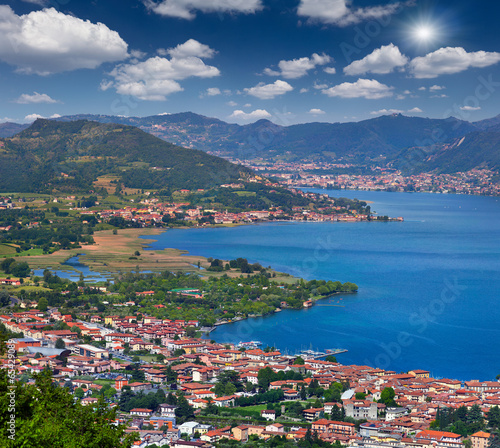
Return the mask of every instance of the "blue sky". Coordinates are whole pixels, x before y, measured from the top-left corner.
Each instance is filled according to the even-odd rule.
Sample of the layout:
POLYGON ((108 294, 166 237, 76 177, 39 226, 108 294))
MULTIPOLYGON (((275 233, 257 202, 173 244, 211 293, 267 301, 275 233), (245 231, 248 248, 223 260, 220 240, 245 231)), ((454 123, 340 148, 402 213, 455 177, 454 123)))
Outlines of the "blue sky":
POLYGON ((205 0, 18 0, 0 4, 0 121, 28 122, 39 116, 47 117, 82 113, 139 116, 190 111, 242 124, 266 118, 283 125, 314 121, 357 121, 395 112, 422 117, 443 118, 452 115, 472 122, 500 114, 500 34, 498 30, 500 4, 491 1, 441 0, 387 2, 382 0, 205 0))

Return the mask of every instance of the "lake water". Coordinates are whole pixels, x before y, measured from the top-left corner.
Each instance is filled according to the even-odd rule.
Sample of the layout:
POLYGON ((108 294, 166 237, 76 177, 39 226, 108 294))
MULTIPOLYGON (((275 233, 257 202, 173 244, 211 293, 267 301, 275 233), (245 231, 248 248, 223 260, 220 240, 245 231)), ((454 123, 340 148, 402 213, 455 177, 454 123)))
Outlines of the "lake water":
POLYGON ((256 340, 292 353, 301 349, 346 348, 349 352, 337 356, 341 363, 375 366, 400 372, 415 368, 428 369, 433 376, 463 379, 493 379, 500 371, 500 198, 456 195, 345 191, 329 191, 329 195, 370 200, 373 211, 391 216, 404 216, 405 222, 377 223, 270 223, 230 228, 184 230, 171 230, 161 234, 151 248, 176 248, 188 250, 190 254, 224 259, 245 258, 303 278, 348 281, 356 283, 359 287, 358 294, 336 296, 322 301, 308 310, 286 310, 268 317, 247 320, 219 327, 209 336, 218 341, 234 342, 256 340))

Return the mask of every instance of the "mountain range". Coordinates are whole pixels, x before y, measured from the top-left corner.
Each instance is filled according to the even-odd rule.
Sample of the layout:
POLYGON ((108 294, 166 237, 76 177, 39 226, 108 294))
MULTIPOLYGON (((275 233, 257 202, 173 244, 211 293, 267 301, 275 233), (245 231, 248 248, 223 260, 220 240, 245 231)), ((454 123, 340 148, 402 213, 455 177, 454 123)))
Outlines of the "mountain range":
MULTIPOLYGON (((189 112, 145 117, 125 117, 106 115, 79 115, 60 117, 55 120, 66 122, 84 119, 104 123, 112 123, 134 126, 174 144, 199 150, 235 160, 245 160, 257 158, 269 161, 301 162, 305 161, 324 162, 335 162, 387 165, 398 167, 407 172, 429 171, 444 172, 462 171, 477 167, 500 168, 500 116, 472 123, 454 118, 436 119, 404 116, 400 114, 388 115, 358 122, 344 123, 309 123, 286 126, 277 125, 268 120, 262 120, 243 126, 189 112), (414 162, 414 153, 418 153, 418 163, 414 162)), ((20 125, 9 123, 0 126, 0 135, 17 133, 20 125)))

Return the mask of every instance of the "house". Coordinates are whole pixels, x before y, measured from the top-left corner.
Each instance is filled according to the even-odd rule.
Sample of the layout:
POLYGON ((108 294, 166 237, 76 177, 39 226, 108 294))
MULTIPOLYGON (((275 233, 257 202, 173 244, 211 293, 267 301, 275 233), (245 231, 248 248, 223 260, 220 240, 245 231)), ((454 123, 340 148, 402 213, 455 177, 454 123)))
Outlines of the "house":
POLYGON ((160 404, 159 407, 160 413, 162 417, 176 418, 175 417, 175 412, 176 406, 171 405, 167 404, 160 404))
POLYGON ((357 400, 345 400, 344 405, 346 416, 358 419, 376 420, 378 407, 376 402, 371 402, 367 400, 357 400))
POLYGON ((309 409, 303 410, 302 413, 303 414, 305 419, 309 422, 311 422, 316 419, 320 418, 324 412, 324 408, 311 408, 309 409))
POLYGON ((276 418, 276 411, 272 410, 262 410, 261 412, 261 416, 267 420, 272 420, 273 422, 276 418))
POLYGON ((424 430, 419 432, 416 436, 417 441, 424 445, 441 447, 456 448, 460 448, 463 446, 462 441, 462 436, 458 434, 442 431, 428 430, 424 430))
POLYGON ((153 412, 153 410, 144 408, 135 408, 130 410, 130 415, 132 415, 142 417, 150 417, 153 412))
POLYGON ((472 443, 472 448, 487 448, 489 443, 489 439, 491 435, 491 434, 486 432, 480 431, 478 431, 470 436, 470 439, 472 443))
POLYGON ((278 423, 273 423, 269 425, 268 424, 265 428, 265 431, 269 432, 273 432, 284 433, 284 427, 282 424, 278 423))
POLYGON ((241 425, 236 427, 232 428, 232 433, 234 438, 239 441, 244 442, 248 441, 248 426, 241 425))
POLYGON ((178 427, 179 431, 180 429, 181 434, 187 434, 188 436, 192 436, 196 431, 196 429, 199 424, 198 422, 186 422, 179 426, 178 427))

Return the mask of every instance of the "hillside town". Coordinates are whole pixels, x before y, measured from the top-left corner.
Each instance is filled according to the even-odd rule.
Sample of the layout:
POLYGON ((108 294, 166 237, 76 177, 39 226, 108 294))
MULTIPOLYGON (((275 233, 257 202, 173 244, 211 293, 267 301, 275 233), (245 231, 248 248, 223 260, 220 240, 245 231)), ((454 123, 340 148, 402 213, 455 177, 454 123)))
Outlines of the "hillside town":
POLYGON ((468 171, 450 174, 442 173, 423 172, 416 174, 404 174, 401 170, 389 167, 381 166, 364 167, 350 163, 337 163, 310 161, 286 162, 282 161, 274 162, 259 160, 230 160, 239 163, 265 175, 279 179, 282 185, 292 188, 311 187, 331 189, 364 190, 402 192, 417 192, 448 193, 495 196, 500 195, 500 184, 498 180, 499 172, 486 168, 475 168, 468 171), (357 174, 361 170, 364 174, 357 174))
MULTIPOLYGON (((15 373, 17 380, 31 383, 33 375, 50 369, 56 382, 65 387, 85 406, 96 406, 104 398, 106 406, 118 409, 116 423, 125 424, 128 432, 139 435, 135 446, 210 447, 229 441, 244 442, 277 438, 298 442, 312 437, 327 443, 345 446, 371 448, 485 448, 490 437, 486 423, 493 428, 500 423, 500 381, 463 381, 445 378, 432 378, 429 371, 416 368, 404 373, 386 370, 372 366, 343 365, 334 358, 318 359, 314 357, 285 355, 275 348, 259 348, 256 342, 238 345, 217 343, 199 337, 201 329, 197 320, 188 321, 161 319, 146 315, 123 316, 80 313, 77 317, 61 314, 56 307, 44 311, 29 309, 0 316, 0 322, 10 333, 23 337, 12 337, 7 344, 16 350, 15 373), (448 429, 450 424, 454 425, 455 433, 448 429)), ((2 368, 8 369, 7 360, 2 358, 2 368)))

